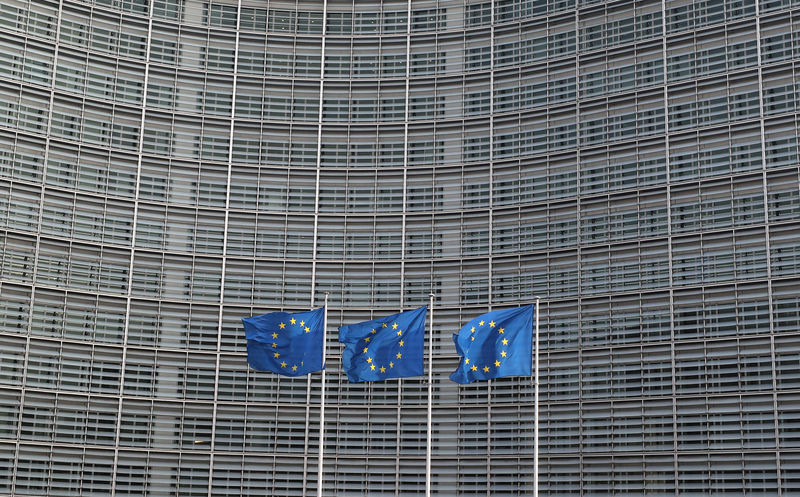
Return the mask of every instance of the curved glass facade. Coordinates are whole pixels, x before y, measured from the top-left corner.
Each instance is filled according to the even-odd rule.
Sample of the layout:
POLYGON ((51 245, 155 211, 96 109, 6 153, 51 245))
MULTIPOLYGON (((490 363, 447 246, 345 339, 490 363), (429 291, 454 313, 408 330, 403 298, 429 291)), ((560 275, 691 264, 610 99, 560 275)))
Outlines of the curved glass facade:
POLYGON ((461 387, 446 378, 458 361, 449 335, 469 319, 492 308, 524 305, 542 296, 542 395, 540 491, 544 495, 794 495, 800 488, 800 295, 800 188, 798 154, 800 3, 793 0, 624 1, 564 0, 207 1, 201 0, 3 0, 0 6, 0 494, 130 496, 316 495, 320 377, 286 378, 247 369, 241 317, 272 311, 309 309, 330 292, 324 495, 394 496, 424 494, 427 386, 423 378, 350 385, 340 370, 336 327, 426 304, 435 292, 433 491, 439 495, 518 496, 532 493, 533 389, 531 378, 508 378, 461 387))

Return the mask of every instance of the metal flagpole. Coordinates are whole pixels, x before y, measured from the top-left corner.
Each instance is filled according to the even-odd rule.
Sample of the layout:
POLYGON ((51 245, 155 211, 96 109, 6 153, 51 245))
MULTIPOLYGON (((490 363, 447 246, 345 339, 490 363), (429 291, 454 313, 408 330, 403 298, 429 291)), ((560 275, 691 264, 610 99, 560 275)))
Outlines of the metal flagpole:
POLYGON ((319 425, 318 464, 317 497, 322 497, 324 438, 325 408, 325 376, 326 344, 327 326, 328 298, 329 292, 325 292, 323 323, 322 363, 323 367, 321 374, 321 389, 319 425))
POLYGON ((534 406, 535 410, 534 429, 534 463, 533 486, 533 496, 538 497, 539 456, 539 370, 540 366, 539 359, 539 327, 540 305, 540 297, 536 296, 535 332, 534 345, 535 349, 534 370, 534 406))
POLYGON ((430 323, 428 334, 428 392, 427 415, 427 430, 426 455, 425 497, 430 497, 431 493, 431 464, 432 442, 432 367, 433 345, 433 313, 434 293, 429 293, 430 301, 429 307, 430 323))

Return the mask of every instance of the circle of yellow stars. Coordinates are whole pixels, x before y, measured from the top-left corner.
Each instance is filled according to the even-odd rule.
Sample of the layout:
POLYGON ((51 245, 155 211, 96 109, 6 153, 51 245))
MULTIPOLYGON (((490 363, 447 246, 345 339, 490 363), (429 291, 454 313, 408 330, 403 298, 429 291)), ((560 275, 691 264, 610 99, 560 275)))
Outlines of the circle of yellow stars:
MULTIPOLYGON (((479 366, 475 364, 470 364, 470 359, 465 353, 464 364, 468 366, 469 370, 475 372, 481 370, 487 373, 490 371, 492 364, 479 366)), ((478 321, 478 327, 473 326, 469 329, 471 334, 470 339, 471 342, 475 341, 475 333, 486 324, 485 320, 478 321)), ((497 323, 493 320, 488 323, 489 331, 490 331, 496 327, 497 323)), ((508 356, 507 350, 502 349, 499 357, 504 358, 508 356)), ((509 342, 507 338, 504 337, 500 342, 505 348, 509 342)), ((499 368, 502 364, 500 360, 496 359, 493 364, 494 367, 499 368)), ((505 332, 505 328, 499 327, 497 331, 499 335, 503 335, 505 332)))
MULTIPOLYGON (((378 371, 381 373, 386 373, 387 369, 385 365, 376 365, 372 357, 368 355, 369 351, 369 344, 372 338, 371 336, 367 336, 363 339, 365 345, 362 350, 362 354, 367 355, 366 361, 369 365, 371 371, 378 371)), ((393 330, 399 338, 403 336, 403 330, 399 328, 399 324, 395 321, 391 326, 393 330)), ((399 347, 403 347, 406 342, 402 338, 396 342, 399 347)), ((403 352, 397 352, 393 358, 400 360, 403 356, 403 352)), ((396 363, 392 360, 388 364, 388 369, 393 369, 396 363)), ((377 328, 370 329, 370 335, 377 334, 377 328)), ((383 323, 379 328, 387 328, 390 326, 386 323, 383 323)))
MULTIPOLYGON (((300 326, 304 333, 310 333, 311 329, 303 319, 298 323, 295 317, 291 317, 289 320, 289 325, 296 326, 300 326)), ((285 361, 281 361, 280 366, 285 369, 288 368, 295 372, 299 369, 297 364, 290 365, 285 361)), ((272 335, 273 341, 270 346, 273 348, 277 348, 277 339, 279 335, 278 332, 273 331, 272 335)), ((279 330, 285 330, 287 325, 285 322, 279 322, 279 330)), ((276 360, 282 356, 277 351, 273 353, 273 356, 276 360)), ((300 366, 304 366, 304 361, 300 361, 300 366)))

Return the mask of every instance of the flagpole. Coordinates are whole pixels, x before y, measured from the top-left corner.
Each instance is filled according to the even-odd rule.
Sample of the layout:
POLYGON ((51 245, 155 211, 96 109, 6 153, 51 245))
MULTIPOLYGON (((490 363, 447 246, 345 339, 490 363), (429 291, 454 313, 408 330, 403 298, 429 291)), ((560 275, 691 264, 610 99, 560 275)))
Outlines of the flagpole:
POLYGON ((539 389, 540 385, 539 380, 539 370, 540 366, 539 357, 539 327, 540 305, 540 297, 536 297, 535 333, 534 344, 535 348, 534 371, 534 407, 535 411, 534 428, 534 463, 533 486, 533 496, 538 497, 539 455, 539 389))
POLYGON ((433 344, 433 313, 434 293, 429 293, 430 302, 429 306, 430 324, 428 335, 428 391, 427 414, 427 430, 426 453, 426 466, 425 489, 425 496, 430 497, 431 493, 431 464, 432 442, 432 370, 433 344))
POLYGON ((324 302, 323 327, 322 355, 321 386, 320 411, 319 421, 318 468, 317 491, 317 497, 322 497, 323 467, 324 439, 325 407, 325 371, 327 323, 328 303, 328 298, 329 294, 326 290, 324 302))

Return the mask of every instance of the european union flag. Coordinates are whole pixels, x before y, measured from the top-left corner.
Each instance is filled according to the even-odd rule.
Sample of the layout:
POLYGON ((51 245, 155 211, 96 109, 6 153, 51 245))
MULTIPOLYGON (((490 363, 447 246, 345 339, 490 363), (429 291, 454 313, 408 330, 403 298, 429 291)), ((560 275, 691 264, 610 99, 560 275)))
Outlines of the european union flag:
POLYGON ((369 321, 339 327, 339 341, 345 344, 342 360, 343 366, 350 382, 377 381, 401 377, 420 376, 424 374, 424 331, 427 307, 420 308, 369 321))
POLYGON ((486 380, 499 377, 531 375, 532 343, 532 327, 533 305, 488 312, 471 320, 453 337, 457 351, 461 358, 458 368, 450 375, 450 379, 456 383, 465 384, 478 380, 486 380))
POLYGON ((310 311, 293 313, 277 312, 242 319, 246 331, 248 358, 249 365, 254 369, 262 371, 270 371, 287 376, 299 376, 324 369, 322 353, 324 332, 324 307, 310 311))

